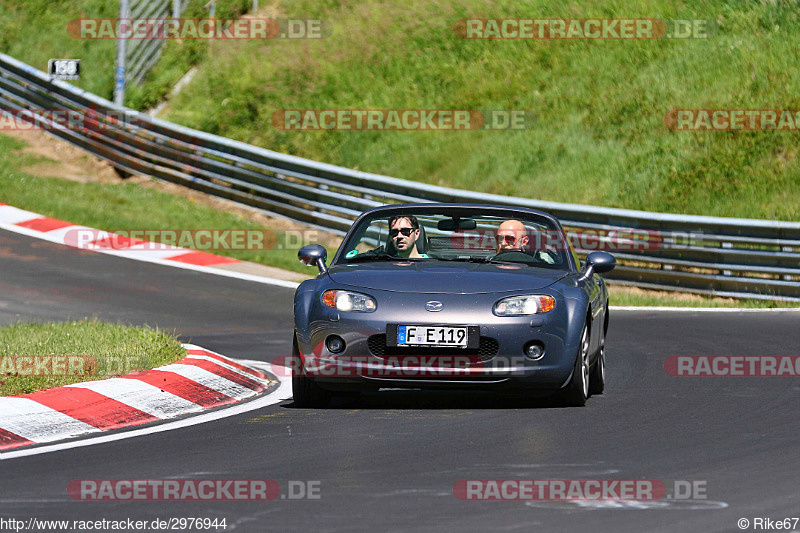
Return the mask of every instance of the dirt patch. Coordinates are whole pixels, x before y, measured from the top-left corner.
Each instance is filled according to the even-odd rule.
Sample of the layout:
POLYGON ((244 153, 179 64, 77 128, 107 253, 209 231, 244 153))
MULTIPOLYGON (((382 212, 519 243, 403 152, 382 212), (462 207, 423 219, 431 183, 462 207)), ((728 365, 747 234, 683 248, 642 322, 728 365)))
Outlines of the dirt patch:
POLYGON ((21 169, 35 176, 60 178, 83 182, 90 182, 113 183, 121 180, 112 165, 87 153, 83 150, 42 131, 34 130, 16 130, 12 131, 4 131, 3 134, 27 143, 21 151, 26 154, 49 159, 21 169))
POLYGON ((735 306, 737 300, 730 298, 706 296, 691 293, 674 291, 666 291, 642 289, 635 287, 614 284, 612 279, 609 283, 609 292, 613 300, 613 295, 626 295, 643 297, 662 298, 668 298, 673 301, 703 303, 707 304, 712 303, 716 303, 729 306, 735 306))

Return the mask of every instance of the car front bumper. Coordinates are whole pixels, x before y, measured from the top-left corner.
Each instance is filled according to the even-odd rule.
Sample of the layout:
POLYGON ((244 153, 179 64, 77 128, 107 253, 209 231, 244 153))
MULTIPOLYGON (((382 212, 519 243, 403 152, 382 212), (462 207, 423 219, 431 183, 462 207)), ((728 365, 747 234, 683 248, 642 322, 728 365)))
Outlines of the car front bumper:
POLYGON ((552 391, 562 387, 571 376, 578 348, 578 339, 571 340, 567 322, 569 314, 563 297, 553 293, 557 300, 556 308, 545 314, 499 318, 491 312, 501 294, 454 294, 386 293, 371 294, 378 302, 378 309, 374 313, 340 312, 316 302, 306 331, 298 331, 298 344, 305 372, 323 387, 333 390, 372 389, 389 387, 436 388, 516 389, 552 391), (388 324, 478 326, 481 341, 479 349, 386 347, 385 340, 388 324), (340 336, 347 346, 341 353, 332 354, 326 346, 326 340, 333 335, 340 336), (535 341, 544 346, 544 354, 536 359, 525 356, 525 346, 535 341), (442 312, 425 312, 425 303, 435 299, 443 304, 442 312))

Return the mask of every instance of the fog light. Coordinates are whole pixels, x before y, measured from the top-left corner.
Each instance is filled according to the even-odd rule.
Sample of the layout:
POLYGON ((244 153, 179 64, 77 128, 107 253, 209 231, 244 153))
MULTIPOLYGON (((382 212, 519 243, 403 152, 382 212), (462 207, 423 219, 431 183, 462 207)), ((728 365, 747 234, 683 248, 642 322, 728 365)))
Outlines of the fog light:
POLYGON ((337 354, 343 352, 345 348, 345 341, 340 337, 335 335, 331 335, 326 340, 326 346, 328 350, 332 353, 337 354))
POLYGON ((525 350, 525 355, 529 358, 536 360, 542 357, 544 353, 544 347, 541 343, 537 342, 533 342, 526 345, 525 350))

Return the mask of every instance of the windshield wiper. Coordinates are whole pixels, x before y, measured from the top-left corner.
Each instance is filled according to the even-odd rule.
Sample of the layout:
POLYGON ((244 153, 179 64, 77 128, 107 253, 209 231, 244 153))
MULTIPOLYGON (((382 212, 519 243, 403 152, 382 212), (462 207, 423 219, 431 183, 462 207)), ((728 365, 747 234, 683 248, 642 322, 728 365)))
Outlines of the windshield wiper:
POLYGON ((514 261, 505 261, 501 260, 493 259, 489 257, 458 257, 456 258, 438 258, 438 260, 443 261, 466 262, 486 264, 529 264, 529 263, 514 261))
POLYGON ((440 261, 455 261, 478 262, 485 262, 488 258, 484 257, 474 256, 460 256, 458 257, 452 257, 446 258, 442 257, 440 258, 435 258, 440 261))
POLYGON ((405 258, 381 252, 377 253, 371 253, 367 252, 347 259, 347 263, 349 264, 361 262, 380 261, 421 261, 425 258, 405 258))
POLYGON ((347 259, 347 263, 352 263, 374 261, 395 260, 399 258, 390 254, 384 253, 371 253, 367 252, 367 253, 357 255, 351 258, 347 259))

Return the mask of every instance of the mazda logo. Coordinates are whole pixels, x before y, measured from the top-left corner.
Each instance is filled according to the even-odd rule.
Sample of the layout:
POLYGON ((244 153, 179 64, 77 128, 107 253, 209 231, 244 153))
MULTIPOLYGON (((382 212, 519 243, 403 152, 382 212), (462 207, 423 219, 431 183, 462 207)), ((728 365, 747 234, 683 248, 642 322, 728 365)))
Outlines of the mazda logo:
POLYGON ((425 309, 428 311, 433 312, 437 312, 442 310, 443 309, 443 305, 441 302, 437 301, 430 301, 425 304, 425 309))

